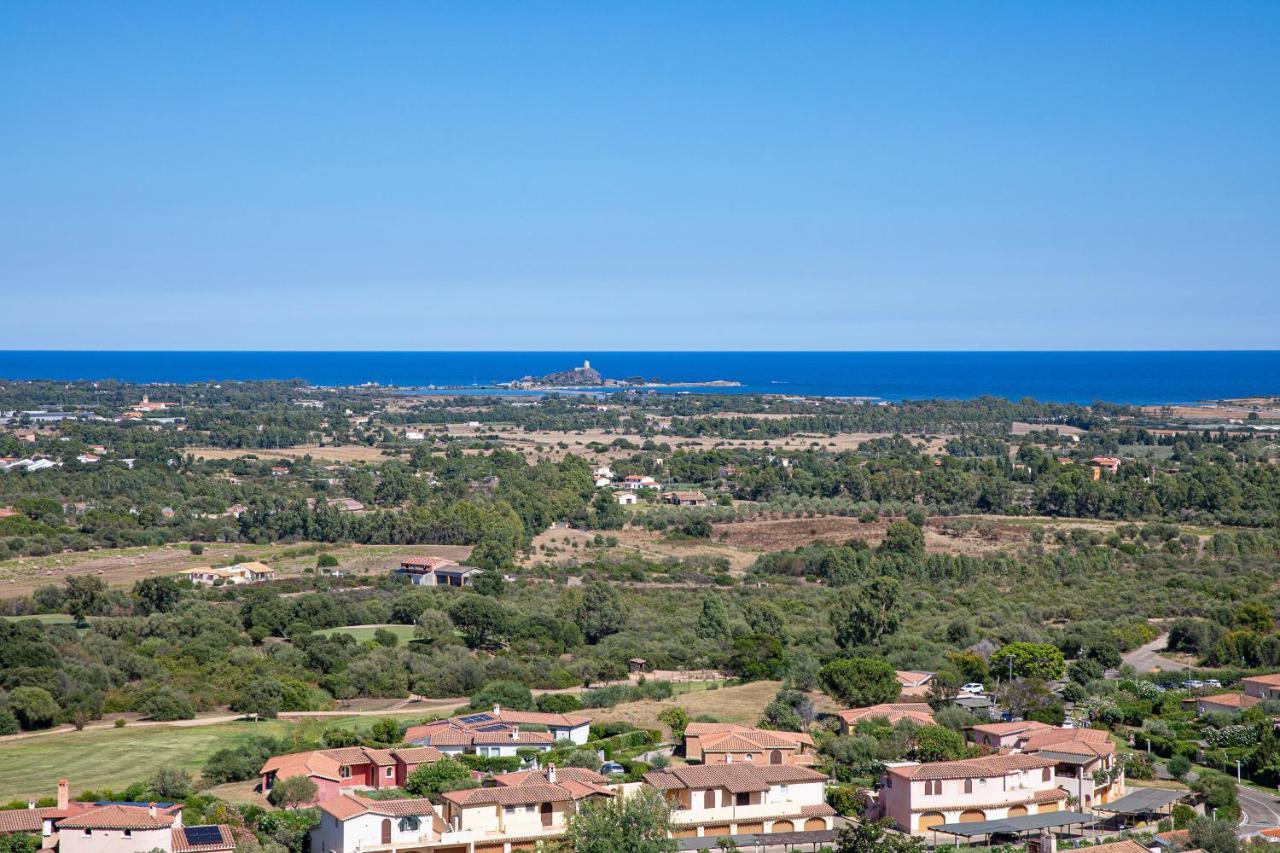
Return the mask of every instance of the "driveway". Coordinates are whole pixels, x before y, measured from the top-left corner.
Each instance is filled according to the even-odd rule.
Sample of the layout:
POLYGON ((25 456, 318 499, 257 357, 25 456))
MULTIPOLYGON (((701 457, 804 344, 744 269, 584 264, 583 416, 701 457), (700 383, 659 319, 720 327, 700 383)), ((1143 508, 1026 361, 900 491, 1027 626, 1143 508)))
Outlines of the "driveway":
POLYGON ((1187 669, 1187 665, 1181 662, 1163 656, 1157 653, 1166 649, 1168 634, 1162 634, 1151 642, 1123 654, 1122 659, 1124 663, 1132 666, 1139 672, 1148 672, 1158 669, 1169 671, 1175 671, 1187 669))

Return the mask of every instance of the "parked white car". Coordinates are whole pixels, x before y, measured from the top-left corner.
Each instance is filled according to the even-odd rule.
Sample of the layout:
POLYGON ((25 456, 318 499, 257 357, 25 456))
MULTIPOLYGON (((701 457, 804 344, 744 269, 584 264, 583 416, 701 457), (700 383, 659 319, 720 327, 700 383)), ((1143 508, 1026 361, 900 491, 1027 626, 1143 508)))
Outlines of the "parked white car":
POLYGON ((966 693, 980 695, 984 693, 985 691, 984 685, 980 683, 967 683, 960 688, 961 693, 966 693))

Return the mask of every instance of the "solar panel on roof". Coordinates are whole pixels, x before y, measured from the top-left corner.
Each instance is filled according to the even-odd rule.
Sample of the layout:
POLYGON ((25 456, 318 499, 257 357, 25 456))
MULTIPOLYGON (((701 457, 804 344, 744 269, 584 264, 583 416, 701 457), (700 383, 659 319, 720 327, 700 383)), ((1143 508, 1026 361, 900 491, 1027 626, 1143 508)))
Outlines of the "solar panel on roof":
POLYGON ((215 825, 193 826, 183 828, 188 845, 208 845, 219 844, 223 841, 220 827, 215 825))
POLYGON ((461 722, 468 725, 472 725, 478 723, 486 722, 495 719, 489 714, 475 714, 460 718, 461 722))
POLYGON ((477 729, 478 732, 490 732, 505 731, 508 727, 504 724, 492 724, 484 726, 477 729))

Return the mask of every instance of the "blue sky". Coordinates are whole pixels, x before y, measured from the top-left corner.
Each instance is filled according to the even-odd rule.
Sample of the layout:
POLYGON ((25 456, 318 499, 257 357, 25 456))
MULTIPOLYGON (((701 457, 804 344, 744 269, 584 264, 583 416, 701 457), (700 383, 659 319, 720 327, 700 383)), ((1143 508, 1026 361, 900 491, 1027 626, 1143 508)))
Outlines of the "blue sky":
POLYGON ((916 349, 1277 348, 1280 334, 1280 2, 858 3, 23 2, 0 13, 0 300, 7 318, 0 348, 399 349, 916 349))

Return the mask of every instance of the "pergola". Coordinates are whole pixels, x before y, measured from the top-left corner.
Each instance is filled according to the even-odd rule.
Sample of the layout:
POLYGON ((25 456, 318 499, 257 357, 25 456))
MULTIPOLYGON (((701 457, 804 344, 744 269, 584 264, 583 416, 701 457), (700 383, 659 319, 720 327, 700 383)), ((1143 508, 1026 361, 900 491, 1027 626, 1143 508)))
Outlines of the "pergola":
POLYGON ((1161 810, 1189 795, 1190 791, 1182 789, 1154 788, 1135 788, 1123 797, 1109 803, 1093 806, 1098 811, 1110 813, 1128 818, 1142 815, 1163 814, 1161 810))
POLYGON ((998 833, 1009 834, 1021 837, 1027 833, 1053 828, 1092 825, 1099 819, 1094 815, 1085 813, 1068 811, 1060 811, 1048 813, 1024 815, 993 820, 973 822, 962 822, 937 825, 930 828, 934 834, 934 842, 937 847, 937 833, 945 833, 969 841, 978 836, 983 836, 990 844, 990 836, 998 833))

